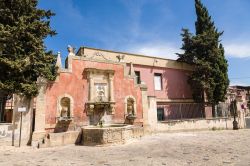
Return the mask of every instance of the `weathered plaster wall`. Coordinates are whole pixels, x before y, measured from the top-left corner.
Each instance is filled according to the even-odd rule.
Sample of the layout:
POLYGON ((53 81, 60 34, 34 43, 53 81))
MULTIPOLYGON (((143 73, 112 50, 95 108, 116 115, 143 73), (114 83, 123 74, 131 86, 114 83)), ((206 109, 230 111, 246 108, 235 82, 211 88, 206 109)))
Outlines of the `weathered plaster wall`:
MULTIPOLYGON (((120 64, 111 63, 107 63, 88 61, 73 59, 72 62, 72 73, 68 72, 61 72, 56 82, 50 84, 47 89, 46 94, 46 115, 45 119, 46 123, 46 129, 52 129, 56 127, 56 123, 57 101, 58 97, 65 94, 69 95, 73 98, 74 102, 73 109, 74 118, 73 120, 75 127, 89 124, 89 119, 87 115, 86 116, 85 104, 88 99, 88 85, 86 73, 84 71, 85 68, 92 68, 101 69, 105 70, 110 69, 115 71, 114 78, 114 96, 116 104, 115 113, 113 117, 113 122, 117 122, 124 123, 124 100, 126 96, 131 95, 136 98, 137 108, 137 116, 136 123, 142 123, 142 116, 141 93, 140 88, 134 85, 134 80, 130 78, 124 77, 124 65, 120 64)), ((73 123, 69 124, 72 125, 73 123)))
POLYGON ((187 130, 193 130, 216 129, 232 129, 233 127, 233 119, 221 119, 217 118, 219 119, 192 119, 183 121, 179 120, 180 121, 174 121, 158 122, 157 125, 157 131, 164 132, 168 131, 187 130))
POLYGON ((151 96, 156 96, 156 98, 165 99, 192 99, 192 93, 190 87, 187 83, 187 81, 188 75, 190 71, 174 69, 149 66, 138 65, 134 65, 134 70, 136 71, 140 71, 141 81, 145 82, 148 87, 148 95, 151 96), (160 91, 155 90, 154 87, 154 74, 157 73, 161 73, 162 75, 162 83, 163 89, 160 91))
POLYGON ((27 98, 23 96, 17 95, 13 95, 13 106, 7 105, 6 108, 13 108, 13 110, 11 116, 12 122, 10 123, 0 123, 0 146, 3 145, 10 145, 19 146, 19 139, 21 140, 20 145, 20 146, 25 145, 30 145, 33 128, 33 122, 34 116, 33 118, 34 110, 34 99, 27 98), (22 119, 21 116, 21 112, 18 112, 18 108, 22 108, 20 107, 25 107, 26 111, 22 113, 22 119), (21 130, 21 138, 20 135, 20 128, 21 130))

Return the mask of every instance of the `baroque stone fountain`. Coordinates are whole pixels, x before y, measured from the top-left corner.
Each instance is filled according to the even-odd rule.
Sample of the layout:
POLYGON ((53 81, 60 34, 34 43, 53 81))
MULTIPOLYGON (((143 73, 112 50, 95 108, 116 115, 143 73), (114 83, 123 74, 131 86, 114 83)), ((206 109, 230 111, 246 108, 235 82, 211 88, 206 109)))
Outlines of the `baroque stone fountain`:
POLYGON ((90 118, 90 125, 96 125, 101 121, 105 121, 105 123, 110 124, 112 120, 112 116, 115 112, 115 105, 113 87, 113 83, 114 71, 112 70, 101 70, 92 68, 88 68, 84 70, 87 74, 87 77, 89 85, 89 89, 88 102, 86 103, 87 113, 87 114, 90 118))
MULTIPOLYGON (((89 116, 90 122, 90 126, 83 127, 82 130, 83 135, 82 144, 85 145, 111 144, 116 143, 124 143, 131 138, 143 136, 143 132, 141 129, 139 132, 138 128, 128 124, 114 124, 112 119, 115 112, 114 88, 113 86, 114 70, 103 70, 92 68, 88 68, 84 70, 86 71, 89 86, 89 90, 88 101, 86 104, 87 115, 89 116)), ((133 107, 131 107, 131 101, 128 106, 127 117, 128 117, 133 119, 132 115, 133 107)))

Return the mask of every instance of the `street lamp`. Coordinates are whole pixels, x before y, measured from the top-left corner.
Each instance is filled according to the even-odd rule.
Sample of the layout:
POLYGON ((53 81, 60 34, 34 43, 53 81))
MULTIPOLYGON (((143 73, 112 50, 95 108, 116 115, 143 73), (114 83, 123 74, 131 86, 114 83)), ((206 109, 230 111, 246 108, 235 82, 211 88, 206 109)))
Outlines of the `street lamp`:
POLYGON ((233 130, 238 130, 239 129, 238 126, 238 122, 236 120, 236 111, 237 107, 235 108, 236 103, 236 99, 234 99, 235 94, 234 93, 230 93, 230 101, 233 111, 234 120, 233 121, 233 130))

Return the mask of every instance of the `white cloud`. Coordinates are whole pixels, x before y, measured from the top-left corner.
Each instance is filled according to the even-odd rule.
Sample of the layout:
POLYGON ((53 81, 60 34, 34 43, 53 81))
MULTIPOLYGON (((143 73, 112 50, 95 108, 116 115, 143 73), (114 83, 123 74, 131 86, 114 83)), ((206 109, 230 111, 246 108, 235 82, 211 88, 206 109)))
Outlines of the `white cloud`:
POLYGON ((244 42, 240 43, 235 43, 225 44, 225 53, 228 57, 243 58, 250 57, 250 43, 244 42))
POLYGON ((175 44, 164 42, 155 42, 151 43, 148 43, 140 44, 130 47, 127 48, 127 51, 139 54, 147 55, 152 56, 161 57, 176 60, 177 58, 177 57, 176 53, 180 53, 182 52, 175 44))
POLYGON ((246 83, 241 81, 231 81, 230 79, 230 86, 237 86, 235 85, 243 86, 247 86, 250 85, 246 83))

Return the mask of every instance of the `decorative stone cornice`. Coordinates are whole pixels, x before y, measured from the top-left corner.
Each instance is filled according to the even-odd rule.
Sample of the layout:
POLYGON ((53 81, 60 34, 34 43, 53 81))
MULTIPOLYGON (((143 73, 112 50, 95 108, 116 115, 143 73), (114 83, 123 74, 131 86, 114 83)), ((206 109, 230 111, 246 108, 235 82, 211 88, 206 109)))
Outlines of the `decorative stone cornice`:
MULTIPOLYGON (((82 47, 78 50, 77 55, 77 57, 85 57, 86 59, 95 53, 98 52, 103 55, 105 54, 105 58, 107 59, 111 62, 126 63, 128 63, 132 62, 133 64, 140 65, 150 66, 157 67, 169 68, 174 69, 178 69, 182 70, 193 71, 194 69, 194 67, 188 64, 169 59, 158 57, 149 56, 137 54, 127 53, 123 52, 113 51, 108 50, 100 49, 86 47, 82 47)), ((96 56, 91 58, 92 61, 101 61, 99 60, 101 59, 96 56)))
POLYGON ((97 73, 101 73, 114 74, 114 70, 108 69, 103 69, 89 68, 85 68, 84 72, 85 71, 86 72, 97 73))

